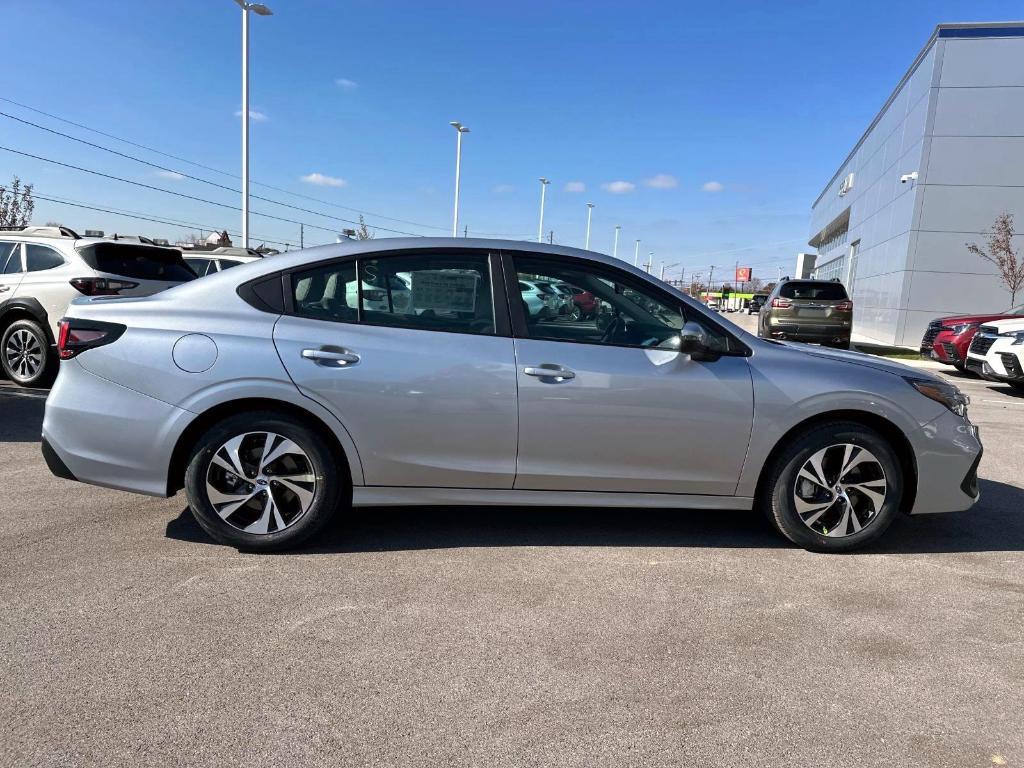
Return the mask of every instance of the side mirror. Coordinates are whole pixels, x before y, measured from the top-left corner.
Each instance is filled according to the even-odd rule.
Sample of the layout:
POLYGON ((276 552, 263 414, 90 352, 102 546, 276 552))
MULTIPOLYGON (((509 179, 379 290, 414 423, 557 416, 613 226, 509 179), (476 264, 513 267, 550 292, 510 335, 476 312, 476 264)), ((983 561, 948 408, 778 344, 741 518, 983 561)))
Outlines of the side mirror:
POLYGON ((707 333, 701 325, 693 321, 688 321, 683 326, 678 337, 679 341, 678 348, 679 352, 690 356, 692 360, 703 361, 715 361, 721 356, 709 347, 707 333))

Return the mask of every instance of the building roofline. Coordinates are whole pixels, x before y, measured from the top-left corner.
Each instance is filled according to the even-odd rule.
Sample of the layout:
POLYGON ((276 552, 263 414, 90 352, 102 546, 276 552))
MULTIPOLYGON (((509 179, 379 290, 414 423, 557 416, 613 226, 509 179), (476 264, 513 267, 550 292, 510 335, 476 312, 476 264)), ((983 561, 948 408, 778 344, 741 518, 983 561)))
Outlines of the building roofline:
POLYGON ((977 22, 945 23, 937 25, 909 68, 900 80, 874 118, 824 187, 812 205, 812 209, 816 206, 863 143, 933 46, 937 39, 942 38, 1016 37, 1024 35, 1024 21, 1008 21, 1004 22, 977 22))

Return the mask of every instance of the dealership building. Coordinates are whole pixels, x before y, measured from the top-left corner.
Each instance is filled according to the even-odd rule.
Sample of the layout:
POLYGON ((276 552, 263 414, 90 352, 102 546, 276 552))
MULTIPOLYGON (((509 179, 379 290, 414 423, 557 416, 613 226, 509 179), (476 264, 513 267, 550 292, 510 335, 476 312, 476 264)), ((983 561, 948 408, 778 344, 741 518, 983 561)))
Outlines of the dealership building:
MULTIPOLYGON (((928 322, 944 314, 1002 311, 1010 305, 1010 294, 1001 283, 992 264, 967 251, 967 242, 985 243, 985 234, 1001 212, 1015 213, 1018 229, 1024 234, 1024 23, 940 24, 871 124, 813 204, 810 243, 817 257, 804 258, 805 272, 824 278, 839 278, 847 287, 855 303, 854 335, 886 344, 917 346, 928 322)), ((1024 251, 1024 235, 1014 238, 1024 251)))

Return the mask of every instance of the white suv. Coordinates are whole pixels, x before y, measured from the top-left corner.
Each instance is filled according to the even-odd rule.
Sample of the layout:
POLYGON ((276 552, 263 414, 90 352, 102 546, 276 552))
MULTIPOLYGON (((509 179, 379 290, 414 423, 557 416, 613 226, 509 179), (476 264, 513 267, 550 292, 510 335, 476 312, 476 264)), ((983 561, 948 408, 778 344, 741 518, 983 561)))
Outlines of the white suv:
POLYGON ((139 296, 152 294, 196 277, 183 261, 180 250, 134 242, 122 242, 99 238, 82 238, 65 227, 23 227, 0 230, 0 365, 8 378, 20 386, 46 386, 56 373, 58 323, 72 299, 82 295, 93 296, 108 295, 139 296))
POLYGON ((1024 319, 1011 318, 987 323, 981 326, 973 339, 968 351, 966 364, 967 368, 990 380, 1005 382, 1016 388, 1024 389, 1024 319))

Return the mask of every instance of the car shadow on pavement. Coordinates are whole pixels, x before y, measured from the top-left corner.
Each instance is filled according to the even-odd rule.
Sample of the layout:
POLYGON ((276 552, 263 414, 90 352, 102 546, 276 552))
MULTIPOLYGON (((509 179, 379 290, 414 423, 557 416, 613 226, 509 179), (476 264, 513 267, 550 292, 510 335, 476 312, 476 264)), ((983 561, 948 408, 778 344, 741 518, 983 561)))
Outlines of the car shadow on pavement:
MULTIPOLYGON (((495 507, 366 507, 353 510, 318 539, 295 553, 316 554, 478 547, 561 546, 744 548, 791 548, 756 512, 660 509, 495 507)), ((866 554, 909 554, 1008 551, 1024 551, 1024 489, 981 479, 982 501, 968 512, 898 518, 878 543, 861 551, 866 554)), ((165 528, 169 538, 198 543, 214 543, 193 519, 188 507, 165 528)))
POLYGON ((49 390, 19 388, 4 382, 0 387, 0 442, 39 442, 46 398, 49 390))

